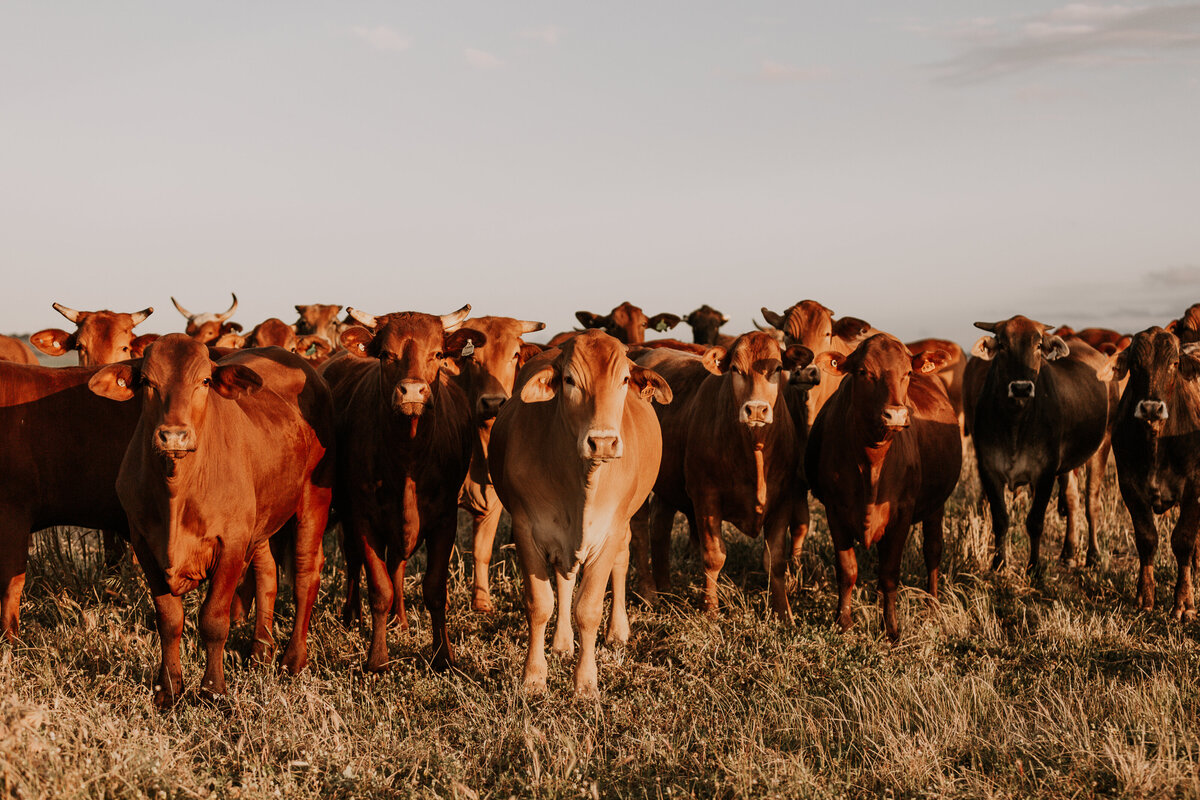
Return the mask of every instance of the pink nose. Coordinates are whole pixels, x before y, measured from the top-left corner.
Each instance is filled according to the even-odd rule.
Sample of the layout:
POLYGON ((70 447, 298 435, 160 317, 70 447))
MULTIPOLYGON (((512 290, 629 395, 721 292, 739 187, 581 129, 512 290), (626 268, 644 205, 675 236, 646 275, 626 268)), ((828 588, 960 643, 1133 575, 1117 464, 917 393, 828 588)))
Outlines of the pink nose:
POLYGON ((1136 418, 1150 421, 1163 420, 1167 419, 1169 415, 1165 402, 1156 400, 1144 400, 1139 403, 1135 413, 1136 418))
POLYGON ((155 432, 155 440, 157 448, 162 451, 174 452, 181 451, 191 451, 195 449, 193 432, 189 426, 173 425, 159 425, 155 432))
POLYGON ((593 460, 607 460, 621 457, 623 450, 622 443, 619 436, 614 434, 592 433, 586 437, 584 445, 584 454, 586 458, 593 460))
POLYGON ((429 399, 430 390, 427 382, 415 380, 403 380, 398 384, 393 392, 392 400, 393 406, 406 414, 420 413, 429 399))
POLYGON ((759 400, 753 400, 745 402, 741 410, 740 419, 742 423, 752 426, 760 426, 768 424, 772 421, 771 407, 767 402, 759 400))
POLYGON ((909 409, 905 406, 886 406, 883 411, 881 417, 883 424, 888 427, 907 427, 909 424, 909 409))

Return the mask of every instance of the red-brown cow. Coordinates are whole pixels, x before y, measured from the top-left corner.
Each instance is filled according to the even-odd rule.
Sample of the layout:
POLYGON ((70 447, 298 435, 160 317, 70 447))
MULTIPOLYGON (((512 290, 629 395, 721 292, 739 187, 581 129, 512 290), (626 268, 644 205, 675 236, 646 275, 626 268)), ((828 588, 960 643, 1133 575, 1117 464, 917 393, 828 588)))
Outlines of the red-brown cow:
POLYGON ((960 422, 960 427, 965 430, 963 396, 963 385, 967 359, 961 347, 956 343, 945 339, 927 338, 905 344, 909 351, 914 356, 929 351, 938 350, 946 356, 946 363, 933 374, 942 384, 960 422))
POLYGON ((465 348, 462 356, 451 363, 459 369, 455 381, 463 390, 474 413, 476 436, 470 467, 459 497, 459 507, 471 514, 473 526, 473 558, 474 564, 473 609, 485 613, 493 610, 488 572, 492 557, 495 536, 502 508, 489 475, 488 454, 492 427, 500 406, 510 398, 517 372, 527 359, 541 352, 540 348, 524 344, 522 335, 545 329, 544 323, 503 317, 472 317, 463 323, 464 327, 482 332, 486 338, 486 344, 468 343, 469 354, 465 348))
POLYGON ((768 573, 772 611, 789 620, 791 616, 786 589, 787 560, 793 549, 785 536, 796 515, 794 503, 805 495, 798 466, 801 458, 794 422, 785 399, 784 371, 808 365, 813 353, 800 344, 783 351, 770 334, 754 332, 739 336, 728 353, 715 347, 702 358, 669 350, 655 349, 637 357, 637 364, 657 371, 669 384, 675 399, 671 405, 656 409, 662 429, 664 454, 651 501, 649 537, 654 559, 652 578, 646 545, 639 530, 635 540, 640 590, 647 599, 670 584, 669 558, 670 536, 675 511, 684 513, 700 545, 705 569, 705 609, 712 614, 717 610, 717 580, 725 560, 725 545, 721 530, 722 522, 729 521, 750 537, 765 531, 764 565, 768 573))
POLYGON ((706 304, 684 316, 683 319, 692 329, 695 344, 712 346, 717 345, 728 347, 735 337, 729 336, 722 336, 719 331, 720 327, 729 322, 728 316, 706 304))
POLYGON ((61 356, 72 350, 77 352, 79 366, 95 366, 109 364, 125 359, 139 357, 143 348, 158 336, 153 334, 135 338, 132 329, 154 312, 152 307, 130 314, 103 310, 94 312, 78 311, 53 302, 52 307, 77 327, 72 333, 59 329, 45 329, 29 337, 32 344, 47 355, 61 356))
POLYGON ((182 307, 174 297, 170 298, 174 306, 187 320, 185 331, 187 335, 202 343, 216 345, 222 336, 237 335, 243 328, 239 323, 227 322, 239 305, 235 294, 231 294, 233 302, 227 311, 219 314, 211 312, 195 314, 182 307))
POLYGON ((600 315, 585 311, 576 311, 576 317, 585 328, 592 329, 598 328, 628 345, 640 344, 645 341, 645 333, 648 327, 663 332, 675 327, 682 319, 676 314, 662 313, 649 317, 638 307, 627 301, 616 307, 608 315, 600 315))
POLYGON ((912 523, 921 522, 930 595, 937 599, 944 505, 957 483, 961 467, 960 432, 954 412, 940 383, 933 376, 947 358, 935 349, 913 356, 901 342, 886 334, 875 334, 858 346, 849 356, 827 351, 816 358, 822 369, 843 377, 840 387, 813 422, 805 460, 812 492, 824 504, 836 553, 839 596, 837 619, 843 631, 851 627, 851 595, 857 579, 856 541, 867 547, 880 544, 879 577, 886 633, 893 642, 899 638, 897 599, 901 559, 912 523))
POLYGON ((294 520, 296 620, 282 663, 293 674, 307 665, 307 633, 323 562, 322 540, 327 521, 333 481, 333 411, 328 387, 303 360, 278 350, 242 351, 212 362, 208 348, 184 334, 169 334, 148 347, 143 364, 119 363, 98 371, 88 382, 93 393, 122 402, 142 394, 142 413, 123 460, 115 487, 130 521, 131 540, 153 596, 163 657, 153 699, 160 708, 173 704, 183 689, 179 649, 184 620, 182 596, 210 577, 209 591, 200 610, 199 629, 208 655, 201 690, 212 695, 224 694, 223 654, 230 623, 230 608, 238 583, 253 560, 256 574, 258 623, 252 656, 265 663, 273 658, 272 617, 275 594, 275 566, 267 540, 294 520))
POLYGON ((332 347, 336 348, 341 332, 344 328, 337 318, 343 306, 334 304, 309 304, 305 305, 294 305, 299 317, 293 327, 299 336, 314 335, 323 337, 332 347))
POLYGON ((1054 331, 1054 334, 1064 338, 1074 337, 1081 340, 1097 351, 1106 355, 1112 355, 1120 352, 1127 348, 1132 340, 1132 336, 1109 329, 1101 328, 1087 328, 1077 331, 1064 324, 1054 331))
POLYGON ((423 541, 427 547, 427 569, 423 581, 424 601, 431 618, 434 669, 444 669, 454 662, 446 625, 447 579, 457 526, 457 502, 477 438, 466 396, 442 368, 448 355, 460 353, 469 339, 479 348, 487 344, 482 332, 461 327, 469 312, 470 306, 440 317, 410 311, 375 317, 351 308, 351 313, 360 324, 342 333, 341 342, 348 350, 333 357, 319 368, 332 389, 337 417, 339 457, 335 504, 342 522, 347 571, 347 598, 343 619, 348 625, 361 614, 360 571, 366 565, 373 633, 366 668, 380 672, 388 667, 387 616, 393 609, 403 630, 408 631, 402 588, 406 563, 423 541))
POLYGON ((0 335, 0 361, 30 365, 36 365, 38 361, 32 349, 21 340, 13 337, 0 335))
POLYGON ((524 579, 526 610, 530 633, 523 680, 526 691, 541 691, 546 685, 545 631, 555 604, 551 576, 556 578, 559 595, 559 616, 554 645, 557 652, 573 651, 570 623, 571 595, 577 575, 581 589, 573 610, 580 632, 580 653, 574 676, 575 691, 583 696, 598 694, 595 646, 608 580, 612 577, 613 603, 608 632, 609 642, 624 643, 630 632, 625 607, 625 580, 628 564, 629 520, 651 491, 661 455, 660 427, 648 401, 671 402, 671 390, 660 376, 629 361, 622 343, 600 331, 589 331, 529 361, 517 378, 514 398, 501 408, 492 434, 491 468, 498 495, 510 512, 524 579))

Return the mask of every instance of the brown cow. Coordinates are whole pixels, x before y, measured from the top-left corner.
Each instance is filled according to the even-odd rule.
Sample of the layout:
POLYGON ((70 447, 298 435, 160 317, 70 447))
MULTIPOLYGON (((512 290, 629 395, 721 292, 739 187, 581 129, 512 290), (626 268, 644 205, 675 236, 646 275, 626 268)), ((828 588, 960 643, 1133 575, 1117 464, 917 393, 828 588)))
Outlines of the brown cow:
POLYGON ((693 329, 694 343, 707 346, 719 345, 728 347, 732 343, 733 337, 722 337, 719 331, 720 327, 729 322, 729 317, 706 304, 686 315, 683 320, 693 329), (728 342, 720 341, 727 338, 728 342))
POLYGON ((574 641, 560 641, 563 630, 570 637, 571 592, 578 574, 581 589, 573 609, 580 632, 580 653, 574 676, 575 691, 583 696, 598 694, 595 646, 609 576, 613 582, 613 602, 608 631, 609 642, 624 643, 629 633, 624 591, 628 561, 629 521, 651 490, 662 454, 658 422, 648 401, 671 402, 671 389, 660 376, 629 361, 621 342, 599 331, 587 331, 566 343, 561 350, 550 350, 532 359, 518 375, 514 398, 501 408, 491 437, 491 469, 499 497, 513 516, 513 530, 521 563, 530 636, 523 678, 526 691, 541 691, 546 685, 545 631, 555 602, 551 576, 556 575, 559 593, 559 616, 555 650, 570 652, 574 641))
POLYGON ((387 669, 387 615, 393 610, 403 630, 408 631, 402 584, 407 561, 423 541, 427 546, 427 567, 423 582, 425 606, 430 612, 433 641, 432 665, 440 671, 454 663, 446 625, 447 584, 450 556, 456 537, 458 499, 478 436, 465 394, 442 368, 448 355, 461 352, 469 339, 476 348, 488 344, 483 332, 461 327, 469 312, 470 306, 440 317, 410 311, 377 317, 350 309, 359 324, 342 333, 341 341, 348 351, 336 355, 319 368, 331 387, 336 408, 339 456, 335 504, 342 522, 347 574, 347 602, 342 616, 347 626, 361 614, 360 571, 366 565, 373 634, 366 666, 371 672, 387 669))
POLYGON ((649 317, 638 307, 627 301, 616 307, 608 315, 599 315, 585 311, 576 311, 576 317, 585 328, 592 329, 598 328, 628 345, 640 344, 645 341, 645 332, 649 327, 661 332, 675 327, 682 319, 677 315, 663 312, 649 317))
POLYGON ((240 343, 225 337, 217 341, 217 346, 254 348, 258 347, 277 346, 289 352, 297 354, 314 363, 322 363, 333 351, 333 345, 321 335, 313 334, 298 336, 292 327, 278 318, 269 318, 256 326, 240 343))
POLYGON ((648 599, 669 585, 670 535, 675 511, 683 512, 700 544, 705 570, 704 609, 713 614, 717 609, 717 581, 725 560, 725 545, 721 530, 723 520, 733 524, 749 537, 765 532, 764 565, 768 573, 772 611, 790 620, 785 574, 792 547, 785 536, 796 515, 794 501, 805 497, 799 467, 801 456, 795 426, 785 398, 785 371, 808 365, 813 353, 800 344, 784 351, 768 333, 752 332, 739 337, 728 352, 715 347, 701 358, 668 350, 654 350, 637 357, 637 364, 657 371, 670 385, 675 399, 672 405, 656 409, 662 429, 664 453, 650 506, 650 543, 654 553, 653 578, 644 541, 635 542, 641 594, 648 599))
POLYGON ((1080 339, 1096 350, 1106 355, 1113 355, 1122 351, 1128 347, 1132 340, 1131 336, 1107 328, 1087 328, 1077 331, 1064 324, 1054 331, 1054 334, 1064 338, 1074 337, 1080 339))
POLYGON ((115 403, 96 396, 86 386, 99 367, 51 368, 0 362, 0 499, 0 632, 11 640, 18 635, 20 597, 23 589, 31 533, 51 526, 64 525, 101 529, 126 535, 127 523, 114 487, 124 452, 140 414, 141 402, 115 403))
POLYGON ((297 335, 319 335, 336 348, 340 334, 344 327, 338 320, 338 315, 342 309, 342 305, 326 304, 294 305, 299 317, 293 326, 297 335))
POLYGON ((219 314, 211 312, 195 314, 182 307, 174 297, 170 298, 174 306, 187 320, 185 331, 187 335, 202 343, 216 345, 222 337, 238 334, 243 328, 239 323, 227 322, 238 306, 236 295, 231 293, 233 303, 227 311, 219 314))
POLYGON ((141 389, 142 413, 123 460, 115 487, 130 521, 131 540, 153 597, 163 657, 153 699, 159 708, 173 704, 183 690, 179 649, 184 620, 182 596, 211 577, 198 625, 208 655, 201 690, 212 695, 224 694, 223 654, 235 589, 252 560, 256 572, 258 621, 252 657, 261 662, 271 661, 275 568, 267 540, 292 520, 295 527, 295 589, 298 616, 282 664, 294 674, 307 664, 307 633, 323 562, 322 540, 327 520, 333 480, 333 412, 329 389, 303 360, 278 350, 242 351, 212 362, 208 348, 184 334, 169 334, 148 347, 143 364, 121 363, 102 368, 88 381, 92 392, 112 400, 131 400, 141 389))
POLYGON ((960 422, 960 427, 965 431, 963 396, 963 385, 967 359, 961 347, 956 343, 948 340, 935 338, 927 338, 905 344, 912 355, 919 355, 925 351, 940 350, 947 358, 944 365, 933 374, 942 384, 960 422))
POLYGON ((897 598, 901 560, 911 526, 920 521, 930 594, 937 599, 944 505, 957 484, 961 466, 960 432, 955 414, 939 381, 933 375, 948 357, 936 349, 913 356, 901 342, 886 334, 875 334, 858 346, 849 356, 827 351, 816 358, 821 368, 845 379, 813 423, 805 460, 813 494, 824 504, 836 553, 836 568, 839 584, 838 621, 843 631, 851 627, 851 595, 857 579, 856 541, 867 547, 880 544, 879 579, 886 632, 891 641, 898 641, 897 598))
POLYGON ((527 359, 541 352, 540 348, 527 345, 521 339, 522 335, 545 329, 544 323, 488 316, 467 319, 463 324, 466 328, 481 331, 486 338, 486 344, 469 343, 470 352, 450 363, 457 367, 458 375, 455 380, 463 390, 474 413, 476 436, 469 471, 459 496, 459 507, 471 514, 473 526, 473 555, 474 567, 473 608, 481 613, 493 611, 488 572, 502 506, 496 495, 488 470, 488 453, 492 427, 500 406, 510 398, 517 372, 527 359))
POLYGON ((72 350, 77 351, 79 366, 93 366, 104 365, 141 355, 141 350, 158 336, 153 334, 135 338, 132 329, 154 312, 152 307, 130 314, 103 310, 94 312, 78 311, 54 302, 51 306, 77 327, 73 334, 60 329, 45 329, 29 337, 32 344, 47 355, 61 356, 72 350))
POLYGON ((30 365, 38 364, 36 356, 30 347, 21 340, 13 337, 0 335, 0 361, 30 365))

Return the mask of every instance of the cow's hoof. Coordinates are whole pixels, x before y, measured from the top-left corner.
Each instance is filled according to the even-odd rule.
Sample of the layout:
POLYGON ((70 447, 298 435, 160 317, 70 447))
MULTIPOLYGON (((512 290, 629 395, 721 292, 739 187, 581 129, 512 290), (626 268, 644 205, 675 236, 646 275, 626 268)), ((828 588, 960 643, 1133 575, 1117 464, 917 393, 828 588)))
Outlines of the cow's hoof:
POLYGON ((495 610, 494 605, 489 595, 481 594, 475 597, 471 606, 475 612, 483 614, 491 614, 495 610))

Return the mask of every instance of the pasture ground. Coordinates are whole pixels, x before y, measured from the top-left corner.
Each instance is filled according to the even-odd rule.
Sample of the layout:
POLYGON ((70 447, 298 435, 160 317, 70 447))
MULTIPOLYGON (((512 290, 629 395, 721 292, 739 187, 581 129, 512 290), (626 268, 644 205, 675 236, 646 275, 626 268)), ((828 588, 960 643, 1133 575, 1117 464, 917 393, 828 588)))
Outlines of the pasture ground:
MULTIPOLYGON (((893 649, 882 636, 872 558, 862 558, 854 632, 834 632, 831 545, 818 509, 793 600, 797 624, 789 627, 767 617, 760 542, 732 532, 718 620, 698 614, 701 569, 678 529, 675 546, 676 595, 654 610, 631 605, 632 638, 624 651, 601 648, 599 703, 572 698, 569 665, 551 656, 550 691, 525 697, 519 679, 527 636, 513 547, 504 546, 492 565, 498 612, 483 618, 469 609, 469 527, 464 516, 454 563, 450 625, 460 669, 448 675, 430 672, 427 619, 417 610, 411 633, 390 635, 394 669, 384 676, 364 675, 365 635, 339 624, 344 582, 333 536, 312 633, 310 671, 295 679, 243 666, 250 627, 236 628, 230 640, 229 696, 216 704, 189 698, 168 714, 153 709, 149 687, 157 669, 158 648, 148 596, 137 568, 127 561, 119 578, 101 579, 95 534, 59 530, 39 534, 25 597, 22 644, 0 646, 0 795, 22 798, 521 797, 980 797, 1200 796, 1200 626, 1167 618, 1176 567, 1165 535, 1158 559, 1158 610, 1144 614, 1133 605, 1136 561, 1130 527, 1110 474, 1101 518, 1106 563, 1090 570, 1063 570, 1055 561, 1064 526, 1052 509, 1048 519, 1047 575, 1031 582, 1020 568, 990 573, 990 532, 975 503, 977 483, 969 466, 949 509, 942 605, 927 607, 917 530, 905 558, 901 643, 893 649)), ((192 593, 183 651, 185 678, 193 689, 203 668, 192 593)), ((282 594, 276 628, 281 644, 290 629, 292 607, 282 594)), ((1014 524, 1009 563, 1022 565, 1027 541, 1014 524)), ((408 603, 419 608, 420 559, 409 572, 408 603)))

